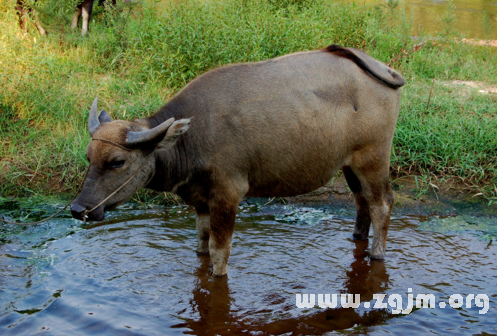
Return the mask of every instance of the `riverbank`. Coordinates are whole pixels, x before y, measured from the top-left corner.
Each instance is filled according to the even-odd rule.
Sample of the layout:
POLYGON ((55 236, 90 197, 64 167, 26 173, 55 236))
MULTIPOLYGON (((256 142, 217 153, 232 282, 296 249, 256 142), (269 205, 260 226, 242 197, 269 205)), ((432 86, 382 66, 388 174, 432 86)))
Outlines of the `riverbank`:
MULTIPOLYGON (((475 193, 474 187, 465 185, 461 179, 454 179, 440 187, 431 182, 423 181, 419 176, 405 176, 392 181, 395 198, 392 214, 393 217, 406 216, 415 216, 421 219, 426 219, 430 217, 446 218, 450 217, 459 223, 473 222, 474 229, 478 229, 477 225, 485 225, 485 231, 491 231, 491 238, 497 236, 497 202, 489 205, 487 199, 481 194, 475 193)), ((356 218, 356 208, 353 194, 350 190, 343 175, 339 174, 326 185, 310 193, 292 197, 245 198, 240 207, 242 210, 247 204, 263 208, 275 206, 283 206, 303 208, 326 209, 329 213, 356 218)), ((0 196, 0 213, 5 219, 21 222, 37 221, 52 215, 61 209, 70 200, 72 195, 64 193, 51 196, 40 194, 29 197, 5 198, 0 196)), ((141 209, 154 209, 162 211, 176 211, 180 209, 192 211, 177 195, 141 191, 130 201, 107 214, 112 218, 117 213, 134 208, 141 209)), ((56 219, 71 219, 70 211, 66 209, 56 219)), ((0 230, 0 242, 2 237, 2 230, 0 230)))
MULTIPOLYGON (((485 216, 497 218, 497 204, 489 205, 483 195, 475 194, 471 187, 466 185, 460 180, 453 180, 444 184, 442 188, 433 183, 424 181, 415 176, 406 176, 391 182, 395 195, 395 200, 392 212, 394 216, 442 216, 442 217, 463 215, 470 216, 485 216)), ((343 176, 339 176, 326 185, 311 193, 294 197, 261 199, 260 204, 280 203, 327 207, 331 209, 342 211, 346 209, 355 215, 355 207, 353 194, 348 187, 343 176)))
MULTIPOLYGON (((187 83, 200 74, 223 64, 262 60, 297 51, 317 49, 333 43, 364 49, 373 56, 401 72, 406 79, 392 155, 392 180, 405 177, 418 180, 418 184, 446 188, 456 179, 469 186, 468 192, 491 202, 497 198, 497 95, 469 85, 451 85, 460 82, 475 82, 485 88, 497 86, 497 54, 492 47, 455 42, 454 30, 447 29, 439 34, 436 41, 428 41, 422 45, 411 39, 409 18, 401 6, 393 7, 369 4, 331 3, 324 1, 289 2, 276 6, 272 1, 190 1, 160 10, 146 3, 119 12, 107 14, 107 27, 103 26, 103 10, 96 8, 90 36, 84 38, 69 30, 67 25, 46 24, 50 34, 46 39, 32 30, 26 36, 20 32, 12 8, 6 7, 0 14, 0 24, 7 29, 0 31, 0 48, 6 52, 0 61, 0 159, 0 197, 60 194, 77 190, 86 168, 85 149, 89 139, 85 122, 91 101, 97 96, 102 107, 115 119, 133 119, 150 115, 187 83)), ((136 198, 166 203, 164 198, 143 193, 136 198)))
POLYGON ((463 38, 461 41, 465 43, 474 44, 472 45, 486 46, 497 47, 497 40, 485 40, 471 39, 463 38))

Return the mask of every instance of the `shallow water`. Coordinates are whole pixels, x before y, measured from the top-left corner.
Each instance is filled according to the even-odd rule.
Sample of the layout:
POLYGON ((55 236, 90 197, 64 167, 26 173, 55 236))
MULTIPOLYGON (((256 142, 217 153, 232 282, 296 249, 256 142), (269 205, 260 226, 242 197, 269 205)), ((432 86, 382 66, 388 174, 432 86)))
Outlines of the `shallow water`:
POLYGON ((227 277, 215 278, 210 276, 209 259, 195 254, 197 240, 193 212, 187 207, 148 209, 130 205, 109 213, 105 222, 85 224, 66 217, 33 227, 1 226, 0 245, 0 335, 32 335, 37 333, 51 335, 161 335, 186 334, 209 335, 248 334, 252 335, 281 334, 401 334, 497 334, 497 246, 492 243, 497 223, 496 218, 397 216, 392 218, 385 262, 368 259, 368 242, 351 240, 354 220, 350 209, 332 209, 301 206, 270 205, 262 206, 245 203, 239 211, 227 277), (394 315, 390 306, 386 309, 365 309, 364 302, 374 304, 373 293, 400 294, 406 307, 408 287, 415 296, 420 293, 435 294, 436 308, 415 309, 408 315, 394 315), (361 305, 357 308, 296 308, 297 293, 318 294, 360 294, 361 305), (489 308, 487 314, 479 314, 481 307, 438 308, 439 301, 448 303, 451 294, 469 295, 487 293, 489 308))

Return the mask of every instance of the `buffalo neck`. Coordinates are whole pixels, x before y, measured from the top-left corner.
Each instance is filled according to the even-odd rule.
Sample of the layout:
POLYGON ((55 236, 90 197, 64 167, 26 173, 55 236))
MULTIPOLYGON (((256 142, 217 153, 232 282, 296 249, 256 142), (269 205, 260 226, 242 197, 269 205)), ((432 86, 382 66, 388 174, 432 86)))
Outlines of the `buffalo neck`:
MULTIPOLYGON (((202 157, 198 139, 198 128, 194 123, 198 120, 194 120, 193 124, 187 132, 178 138, 177 142, 170 148, 162 150, 155 150, 156 163, 154 176, 146 187, 157 191, 176 192, 179 187, 185 185, 202 166, 202 157)), ((147 120, 150 128, 155 127, 173 116, 176 120, 184 118, 193 117, 187 112, 195 109, 189 108, 188 104, 180 99, 173 99, 147 120)))

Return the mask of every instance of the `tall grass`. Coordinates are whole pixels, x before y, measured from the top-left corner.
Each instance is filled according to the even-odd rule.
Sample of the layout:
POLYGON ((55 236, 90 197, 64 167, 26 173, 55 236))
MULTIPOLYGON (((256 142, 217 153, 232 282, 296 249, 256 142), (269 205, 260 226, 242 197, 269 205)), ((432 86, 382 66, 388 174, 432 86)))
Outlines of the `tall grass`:
POLYGON ((386 5, 372 5, 322 0, 289 1, 245 0, 188 0, 159 8, 147 2, 117 10, 107 10, 103 24, 104 9, 96 8, 89 37, 82 37, 60 22, 67 22, 70 11, 51 12, 40 3, 41 16, 50 33, 47 38, 40 37, 32 27, 27 35, 18 30, 12 0, 0 4, 0 25, 5 28, 0 31, 0 86, 0 179, 0 195, 68 190, 78 185, 86 165, 85 150, 88 140, 86 121, 89 106, 95 96, 113 118, 130 119, 151 114, 187 83, 200 74, 223 64, 262 60, 297 51, 317 49, 333 43, 364 49, 375 57, 399 70, 406 78, 407 84, 403 90, 401 113, 395 138, 392 166, 398 174, 417 173, 459 177, 476 185, 490 198, 497 182, 497 118, 496 97, 472 91, 463 96, 458 88, 443 85, 452 80, 476 80, 496 85, 497 53, 489 48, 455 43, 450 29, 444 32, 443 39, 416 46, 421 40, 412 40, 410 18, 405 12, 401 3, 391 1, 386 5), (435 83, 429 108, 426 103, 434 79, 435 83))

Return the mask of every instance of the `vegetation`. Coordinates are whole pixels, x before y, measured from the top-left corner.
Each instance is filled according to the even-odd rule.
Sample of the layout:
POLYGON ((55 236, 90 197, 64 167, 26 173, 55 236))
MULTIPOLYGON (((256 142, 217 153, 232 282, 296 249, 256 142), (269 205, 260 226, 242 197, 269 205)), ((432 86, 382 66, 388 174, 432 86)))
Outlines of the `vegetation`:
POLYGON ((20 31, 14 9, 14 0, 0 2, 0 147, 0 195, 4 197, 56 193, 78 189, 87 166, 85 151, 89 138, 86 123, 89 107, 95 96, 99 96, 99 103, 113 118, 130 119, 150 115, 188 82, 210 69, 227 63, 259 61, 297 51, 318 49, 333 43, 364 49, 373 56, 399 70, 406 78, 391 164, 396 178, 414 174, 427 186, 455 178, 473 187, 475 191, 491 201, 497 198, 497 95, 479 93, 477 89, 463 89, 450 83, 455 80, 484 82, 488 85, 497 85, 497 52, 490 47, 460 43, 453 25, 454 16, 449 12, 442 20, 447 25, 437 38, 410 38, 411 22, 401 3, 391 0, 385 5, 362 4, 323 0, 186 0, 179 3, 161 4, 142 3, 113 9, 96 8, 87 38, 68 28, 74 1, 66 1, 64 6, 50 6, 55 0, 40 1, 38 7, 42 19, 49 32, 48 38, 40 36, 32 23, 27 34, 20 31))

